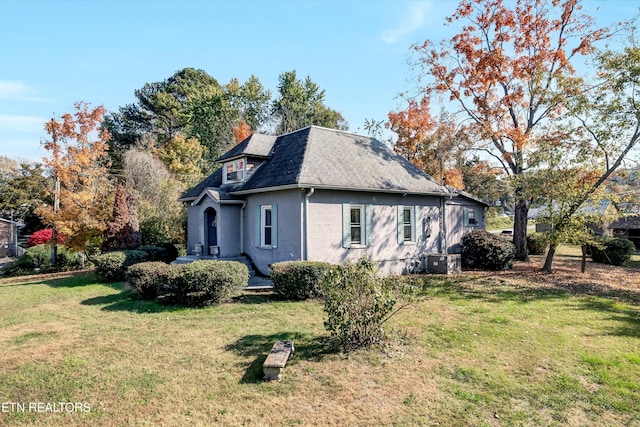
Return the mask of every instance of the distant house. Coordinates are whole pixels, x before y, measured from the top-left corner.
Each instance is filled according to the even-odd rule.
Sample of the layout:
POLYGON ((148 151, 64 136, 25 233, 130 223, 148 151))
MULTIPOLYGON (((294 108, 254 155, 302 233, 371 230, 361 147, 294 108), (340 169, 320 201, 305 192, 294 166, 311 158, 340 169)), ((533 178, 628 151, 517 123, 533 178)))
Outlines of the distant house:
MULTIPOLYGON (((601 200, 596 202, 590 201, 585 202, 578 210, 575 215, 583 216, 591 219, 589 226, 595 235, 610 235, 609 224, 619 217, 620 213, 615 204, 608 200, 601 200)), ((545 222, 545 216, 548 216, 546 207, 534 207, 529 209, 528 219, 535 221, 536 232, 545 232, 550 230, 552 226, 545 222)))
POLYGON ((367 256, 378 262, 382 270, 388 273, 406 273, 428 254, 460 252, 460 238, 471 229, 484 228, 486 203, 464 192, 458 192, 440 184, 377 139, 341 131, 313 126, 279 136, 253 134, 216 160, 223 166, 183 195, 180 200, 188 203, 188 254, 226 258, 247 255, 262 274, 268 274, 270 263, 291 260, 307 260, 339 263, 367 256))
POLYGON ((611 230, 614 237, 623 238, 631 240, 637 248, 640 248, 640 216, 635 215, 621 218, 615 221, 609 225, 609 229, 611 230))
POLYGON ((0 218, 0 257, 15 257, 19 255, 19 247, 17 246, 18 230, 24 226, 24 224, 9 220, 0 218))

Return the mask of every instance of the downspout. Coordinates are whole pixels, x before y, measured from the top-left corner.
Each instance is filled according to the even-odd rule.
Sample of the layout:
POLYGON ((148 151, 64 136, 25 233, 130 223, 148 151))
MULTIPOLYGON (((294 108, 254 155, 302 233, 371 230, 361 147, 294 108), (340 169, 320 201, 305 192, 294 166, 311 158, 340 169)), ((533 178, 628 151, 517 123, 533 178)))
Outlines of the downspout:
POLYGON ((441 254, 446 254, 448 250, 447 239, 446 213, 446 196, 444 196, 440 199, 441 207, 441 219, 440 228, 441 233, 440 246, 441 244, 440 251, 441 254))
POLYGON ((303 260, 308 260, 309 253, 308 252, 309 216, 309 201, 310 197, 314 194, 315 188, 311 187, 305 195, 304 206, 304 233, 301 251, 301 255, 303 260))
POLYGON ((242 204, 240 211, 240 254, 244 254, 244 214, 247 203, 246 201, 243 201, 242 204))

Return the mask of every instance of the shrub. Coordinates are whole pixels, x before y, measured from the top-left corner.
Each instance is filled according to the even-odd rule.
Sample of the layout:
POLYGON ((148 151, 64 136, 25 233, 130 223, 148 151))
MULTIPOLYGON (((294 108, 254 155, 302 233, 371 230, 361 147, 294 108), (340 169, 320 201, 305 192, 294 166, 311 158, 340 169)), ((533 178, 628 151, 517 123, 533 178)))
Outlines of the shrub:
POLYGON ((37 271, 42 273, 46 272, 63 271, 80 268, 82 265, 79 258, 79 254, 68 249, 62 246, 58 246, 57 253, 57 262, 54 267, 51 263, 51 245, 41 244, 29 248, 25 251, 24 255, 14 262, 3 271, 5 275, 10 276, 33 273, 37 271))
POLYGON ((502 270, 512 268, 512 263, 516 253, 514 244, 511 242, 483 230, 474 230, 462 237, 462 262, 464 267, 488 270, 502 270))
MULTIPOLYGON (((44 244, 50 244, 52 239, 53 234, 53 230, 51 228, 47 228, 35 232, 31 235, 27 241, 27 247, 31 247, 44 244)), ((65 237, 59 234, 57 237, 58 243, 64 243, 65 237)))
POLYGON ((545 239, 543 234, 539 233, 535 233, 527 235, 527 243, 528 253, 531 255, 544 255, 547 249, 548 245, 547 241, 545 239))
POLYGON ((273 291, 284 299, 299 300, 322 296, 322 279, 326 273, 330 270, 331 264, 323 262, 298 261, 283 262, 275 263, 271 266, 270 277, 273 283, 273 291))
POLYGON ((30 247, 26 250, 24 254, 19 260, 20 267, 27 270, 32 270, 38 268, 45 271, 51 269, 51 246, 46 244, 38 244, 38 245, 30 247))
POLYGON ((129 267, 126 272, 126 279, 133 289, 134 295, 144 300, 148 300, 156 298, 159 289, 165 281, 168 264, 157 261, 151 261, 135 264, 129 267))
POLYGON ((410 302, 415 294, 415 289, 408 282, 389 278, 382 278, 377 275, 375 263, 366 257, 355 263, 333 266, 326 275, 323 281, 323 291, 325 298, 324 310, 328 316, 324 326, 338 342, 342 349, 347 351, 363 347, 369 347, 382 341, 385 335, 382 326, 391 316, 410 302), (398 301, 403 305, 394 311, 398 301))
POLYGON ((143 251, 133 250, 124 250, 122 251, 118 251, 108 252, 95 257, 91 261, 95 264, 98 274, 108 283, 125 280, 127 267, 142 262, 147 261, 148 257, 147 253, 143 251))
POLYGON ((599 238, 595 244, 591 244, 588 249, 593 261, 618 266, 623 266, 628 262, 635 251, 635 246, 630 240, 617 238, 599 238))
POLYGON ((177 266, 167 271, 166 284, 161 290, 166 296, 165 301, 173 303, 180 303, 195 306, 202 306, 215 304, 229 300, 240 293, 247 286, 249 275, 247 266, 238 262, 230 261, 200 260, 191 263, 177 266))
POLYGON ((156 246, 150 245, 144 245, 137 248, 135 250, 145 251, 148 255, 148 261, 158 261, 167 262, 167 250, 163 247, 156 246))

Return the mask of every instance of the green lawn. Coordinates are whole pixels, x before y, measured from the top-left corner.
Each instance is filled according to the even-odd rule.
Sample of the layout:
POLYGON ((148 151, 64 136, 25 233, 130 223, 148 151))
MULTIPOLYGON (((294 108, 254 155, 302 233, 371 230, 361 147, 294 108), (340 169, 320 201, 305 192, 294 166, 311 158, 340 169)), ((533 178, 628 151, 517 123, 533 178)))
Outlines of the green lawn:
POLYGON ((267 294, 245 294, 231 303, 203 309, 175 308, 134 301, 120 283, 112 286, 98 283, 93 275, 21 284, 0 284, 0 405, 0 425, 177 425, 445 425, 450 426, 539 425, 599 426, 640 425, 640 287, 639 270, 590 266, 588 276, 579 277, 571 261, 558 263, 558 273, 553 276, 539 274, 523 263, 510 273, 467 273, 457 276, 420 276, 426 287, 418 302, 392 319, 388 345, 347 355, 332 350, 324 327, 321 302, 279 302, 267 294), (274 341, 283 338, 294 339, 296 352, 287 365, 281 383, 262 383, 260 366, 274 341), (9 403, 43 403, 74 402, 90 412, 23 412, 9 403), (615 298, 615 282, 624 282, 623 299, 615 298))

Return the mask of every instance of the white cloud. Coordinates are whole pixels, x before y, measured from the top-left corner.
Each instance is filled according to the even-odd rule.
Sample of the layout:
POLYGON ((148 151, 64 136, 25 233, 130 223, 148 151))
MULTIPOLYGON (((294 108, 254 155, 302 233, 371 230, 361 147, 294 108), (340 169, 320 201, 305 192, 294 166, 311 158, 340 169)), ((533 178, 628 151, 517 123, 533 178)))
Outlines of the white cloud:
POLYGON ((18 132, 42 132, 44 128, 44 124, 48 120, 43 118, 34 116, 8 115, 4 114, 0 114, 0 129, 18 132))
POLYGON ((0 99, 7 99, 24 101, 43 102, 47 101, 47 99, 33 95, 36 91, 34 88, 21 81, 12 81, 0 80, 0 99))
POLYGON ((431 9, 433 4, 432 0, 427 2, 408 3, 402 22, 392 29, 382 31, 381 38, 385 43, 392 44, 402 41, 403 37, 410 34, 419 29, 425 24, 427 14, 431 9))

